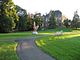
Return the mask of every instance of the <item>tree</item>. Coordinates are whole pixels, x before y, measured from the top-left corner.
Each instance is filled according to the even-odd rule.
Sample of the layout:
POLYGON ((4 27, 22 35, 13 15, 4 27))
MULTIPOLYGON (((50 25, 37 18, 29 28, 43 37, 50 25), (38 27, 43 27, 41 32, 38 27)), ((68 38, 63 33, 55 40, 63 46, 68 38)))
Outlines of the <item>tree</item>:
POLYGON ((78 24, 80 21, 79 16, 77 12, 78 11, 74 12, 74 16, 71 24, 71 27, 76 29, 80 26, 77 26, 80 24, 78 24))
POLYGON ((77 24, 77 27, 80 28, 80 20, 77 24))
POLYGON ((51 28, 51 29, 56 27, 56 20, 54 11, 51 11, 51 14, 49 20, 49 28, 51 28))
POLYGON ((33 29, 32 28, 32 21, 30 20, 32 20, 30 16, 27 14, 26 10, 16 5, 16 7, 17 13, 19 17, 19 21, 17 23, 16 29, 19 31, 25 31, 33 29))
POLYGON ((35 22, 37 27, 38 24, 39 28, 43 27, 42 26, 42 24, 43 20, 41 14, 42 13, 36 13, 34 16, 33 20, 33 24, 35 22))
POLYGON ((16 29, 19 31, 26 31, 27 29, 27 14, 26 10, 22 9, 21 7, 17 6, 16 11, 17 9, 17 13, 19 17, 19 21, 17 22, 16 29))
POLYGON ((13 2, 11 1, 13 0, 3 0, 1 3, 0 12, 1 10, 0 17, 0 32, 9 32, 13 31, 14 27, 15 29, 16 23, 18 20, 18 15, 17 17, 15 6, 13 2))
POLYGON ((71 20, 67 19, 65 19, 64 22, 64 27, 65 25, 68 29, 71 25, 71 20))
POLYGON ((28 30, 32 30, 33 28, 33 20, 32 16, 28 14, 27 17, 27 26, 28 30))
POLYGON ((6 16, 5 15, 3 19, 0 17, 1 18, 0 23, 1 21, 0 26, 0 32, 11 32, 13 30, 14 26, 13 27, 14 21, 13 23, 12 18, 6 16))
POLYGON ((55 12, 56 24, 58 28, 62 28, 62 12, 60 10, 56 10, 55 12))
POLYGON ((77 25, 78 22, 77 19, 73 19, 71 25, 72 28, 76 28, 77 29, 78 28, 77 25))

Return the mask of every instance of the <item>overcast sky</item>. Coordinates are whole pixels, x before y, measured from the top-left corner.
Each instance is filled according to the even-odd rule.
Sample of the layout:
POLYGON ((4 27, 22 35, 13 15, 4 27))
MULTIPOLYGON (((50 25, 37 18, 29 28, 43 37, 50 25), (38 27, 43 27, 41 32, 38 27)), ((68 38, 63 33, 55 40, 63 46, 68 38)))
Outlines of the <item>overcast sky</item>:
POLYGON ((27 12, 33 13, 38 12, 42 13, 43 14, 47 13, 51 10, 58 10, 62 11, 63 15, 67 16, 69 19, 72 19, 74 12, 74 11, 78 10, 79 16, 80 14, 80 1, 78 0, 13 0, 16 5, 18 5, 27 10, 27 12))

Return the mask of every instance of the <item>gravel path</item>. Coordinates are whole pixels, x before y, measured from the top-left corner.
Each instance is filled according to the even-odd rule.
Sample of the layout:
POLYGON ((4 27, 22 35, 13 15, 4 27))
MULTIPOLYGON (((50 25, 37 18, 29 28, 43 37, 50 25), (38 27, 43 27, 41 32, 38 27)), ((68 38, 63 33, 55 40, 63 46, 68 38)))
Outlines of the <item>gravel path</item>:
POLYGON ((21 60, 56 60, 54 59, 43 52, 36 46, 34 40, 36 39, 32 38, 31 38, 29 39, 23 40, 25 39, 17 40, 18 44, 19 43, 17 47, 17 53, 20 59, 21 60))

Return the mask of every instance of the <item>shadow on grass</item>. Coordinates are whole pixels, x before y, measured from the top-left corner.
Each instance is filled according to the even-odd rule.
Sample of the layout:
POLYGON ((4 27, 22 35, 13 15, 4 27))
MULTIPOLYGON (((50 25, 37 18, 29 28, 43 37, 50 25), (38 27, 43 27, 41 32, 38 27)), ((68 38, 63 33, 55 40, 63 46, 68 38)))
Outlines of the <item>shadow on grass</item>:
POLYGON ((18 43, 12 42, 0 42, 0 60, 19 60, 17 55, 16 52, 16 44, 18 43))

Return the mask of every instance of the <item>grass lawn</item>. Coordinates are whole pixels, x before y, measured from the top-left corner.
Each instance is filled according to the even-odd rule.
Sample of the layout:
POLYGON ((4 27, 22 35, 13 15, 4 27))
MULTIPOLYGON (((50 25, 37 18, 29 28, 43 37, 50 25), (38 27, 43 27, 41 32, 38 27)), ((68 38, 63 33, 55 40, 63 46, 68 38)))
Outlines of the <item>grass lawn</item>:
POLYGON ((16 55, 16 50, 17 42, 13 42, 17 39, 18 39, 22 38, 20 39, 25 38, 35 37, 42 36, 44 34, 33 35, 32 32, 16 32, 14 33, 0 33, 0 60, 19 60, 17 54, 16 55), (7 40, 9 41, 6 41, 7 40))
POLYGON ((80 60, 80 31, 74 31, 72 32, 64 32, 64 35, 62 36, 51 36, 39 38, 36 40, 37 47, 38 45, 42 50, 50 55, 58 60, 80 60))
POLYGON ((11 40, 20 38, 24 38, 34 36, 31 32, 16 32, 14 33, 4 33, 0 34, 0 40, 11 40))
POLYGON ((37 35, 33 35, 32 32, 16 32, 14 33, 0 33, 0 60, 19 60, 17 54, 16 55, 16 50, 17 42, 13 42, 17 39, 21 39, 19 38, 23 39, 21 38, 27 38, 39 36, 42 36, 42 34, 37 35), (7 40, 9 41, 6 41, 7 40))
POLYGON ((15 33, 1 33, 0 36, 0 60, 19 60, 18 57, 16 53, 16 49, 17 43, 15 42, 9 42, 9 39, 11 41, 21 38, 24 38, 33 36, 35 36, 31 34, 33 33, 27 32, 17 32, 15 33), (8 40, 8 41, 4 41, 4 40, 8 40))
MULTIPOLYGON (((48 52, 51 55, 55 57, 59 57, 58 55, 56 55, 59 49, 61 48, 57 48, 57 51, 56 48, 57 46, 56 45, 58 44, 56 43, 56 45, 54 45, 54 42, 55 42, 59 40, 60 41, 61 38, 61 41, 62 41, 62 39, 64 38, 64 41, 65 41, 65 38, 69 38, 69 37, 72 38, 73 36, 71 35, 78 36, 78 35, 74 35, 80 32, 77 32, 74 34, 71 32, 71 30, 68 30, 68 29, 63 29, 63 31, 66 31, 66 33, 64 33, 65 35, 61 37, 54 37, 50 35, 56 32, 56 31, 59 31, 59 29, 55 29, 54 30, 52 29, 52 30, 38 31, 39 33, 38 35, 33 35, 32 32, 15 32, 15 33, 4 33, 2 34, 0 33, 0 60, 19 60, 16 54, 16 46, 17 46, 17 43, 16 42, 8 42, 7 41, 6 42, 4 40, 8 40, 9 41, 10 40, 10 41, 13 41, 17 39, 20 39, 20 38, 30 38, 30 37, 38 37, 38 36, 42 36, 43 38, 39 39, 40 41, 36 41, 38 46, 41 47, 44 51, 48 52), (46 35, 48 36, 49 35, 49 37, 45 37, 46 35), (50 46, 51 43, 53 44, 50 46), (46 47, 44 48, 44 46, 46 47), (50 48, 50 50, 48 48, 50 48), (56 46, 56 47, 53 46, 56 46), (67 36, 67 35, 69 35, 67 36), (68 36, 70 36, 68 37, 68 36), (72 35, 71 34, 72 34, 72 35), (54 48, 55 48, 55 49, 54 48)), ((79 37, 78 37, 79 38, 79 37)), ((74 40, 75 41, 75 40, 74 40)), ((78 41, 78 40, 77 41, 78 41)), ((63 55, 63 54, 62 54, 63 55)), ((63 56, 62 56, 63 57, 63 56)), ((63 59, 64 60, 64 59, 63 59)))
MULTIPOLYGON (((38 30, 39 34, 38 35, 34 35, 33 36, 32 31, 26 32, 20 32, 8 33, 0 33, 0 40, 14 40, 20 38, 26 38, 39 36, 52 34, 57 31, 59 31, 62 29, 45 29, 47 30, 39 31, 38 30)), ((73 30, 65 28, 63 30, 62 28, 63 31, 70 32, 73 30)))
POLYGON ((30 32, 21 32, 9 33, 0 33, 0 40, 13 40, 22 38, 26 38, 35 37, 41 36, 44 35, 43 36, 47 34, 47 33, 50 34, 52 33, 51 29, 48 33, 48 31, 45 32, 44 30, 44 34, 43 31, 37 31, 40 33, 37 35, 32 34, 31 30, 30 32), (51 32, 50 33, 50 31, 51 31, 51 32))
POLYGON ((16 54, 16 49, 17 43, 13 42, 0 42, 0 60, 19 60, 16 54))
POLYGON ((17 54, 16 55, 16 50, 17 42, 14 42, 16 39, 25 38, 33 37, 37 35, 33 35, 32 32, 16 32, 14 33, 0 33, 0 60, 19 60, 17 54), (7 40, 9 41, 6 41, 7 40))

